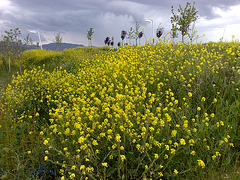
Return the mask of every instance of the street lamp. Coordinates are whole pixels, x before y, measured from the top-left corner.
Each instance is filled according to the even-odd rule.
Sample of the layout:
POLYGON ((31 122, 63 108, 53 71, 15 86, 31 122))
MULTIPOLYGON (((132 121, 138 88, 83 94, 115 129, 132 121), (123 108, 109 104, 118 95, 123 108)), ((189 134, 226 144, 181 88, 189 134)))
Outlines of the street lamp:
POLYGON ((153 20, 151 19, 145 19, 146 22, 151 22, 152 24, 152 35, 153 43, 154 45, 154 40, 153 31, 154 33, 153 26, 153 20))
POLYGON ((37 32, 38 35, 40 48, 42 49, 42 45, 39 31, 37 31, 29 30, 30 33, 35 33, 36 34, 37 32))
POLYGON ((223 40, 226 29, 226 26, 225 26, 222 37, 222 42, 223 40))

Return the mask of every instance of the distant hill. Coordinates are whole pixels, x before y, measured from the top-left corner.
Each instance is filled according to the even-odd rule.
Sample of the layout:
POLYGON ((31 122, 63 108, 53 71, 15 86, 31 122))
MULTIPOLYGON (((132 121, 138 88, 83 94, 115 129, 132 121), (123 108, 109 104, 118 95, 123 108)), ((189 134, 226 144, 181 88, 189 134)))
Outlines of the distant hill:
MULTIPOLYGON (((60 45, 59 50, 63 50, 69 48, 83 47, 85 45, 80 44, 76 44, 66 43, 61 43, 61 47, 60 45)), ((55 43, 51 43, 47 44, 44 44, 42 45, 43 49, 54 50, 56 50, 57 47, 55 43)))
MULTIPOLYGON (((61 51, 65 49, 70 48, 82 47, 85 45, 80 44, 64 43, 62 43, 58 50, 62 50, 61 51)), ((43 49, 52 50, 56 50, 57 47, 55 43, 51 43, 47 44, 44 44, 42 45, 43 49)), ((25 47, 27 50, 34 49, 40 48, 35 45, 27 45, 25 47)), ((0 49, 2 48, 1 45, 1 40, 0 43, 0 49)))

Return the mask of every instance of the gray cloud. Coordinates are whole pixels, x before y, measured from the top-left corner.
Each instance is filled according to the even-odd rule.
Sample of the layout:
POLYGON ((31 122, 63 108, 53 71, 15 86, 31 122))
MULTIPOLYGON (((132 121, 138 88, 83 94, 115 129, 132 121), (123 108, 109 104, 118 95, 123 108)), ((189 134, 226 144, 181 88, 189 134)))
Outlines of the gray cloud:
MULTIPOLYGON (((106 36, 114 36, 116 41, 120 41, 120 34, 121 30, 128 30, 131 26, 133 27, 136 21, 143 27, 146 26, 146 33, 149 37, 151 33, 150 24, 145 22, 143 18, 150 18, 154 19, 154 26, 157 27, 159 22, 162 22, 165 28, 169 30, 170 26, 171 6, 173 5, 175 10, 177 10, 179 3, 184 7, 187 1, 192 2, 194 0, 147 0, 130 0, 126 1, 120 0, 8 0, 11 2, 10 7, 4 9, 0 7, 0 23, 1 31, 16 27, 22 29, 24 36, 28 33, 27 29, 34 29, 40 31, 43 41, 52 41, 55 33, 60 32, 63 36, 64 41, 87 44, 86 33, 89 28, 93 27, 95 31, 93 41, 94 45, 103 45, 103 41, 106 36), (71 37, 70 33, 74 34, 74 37, 71 37), (66 35, 66 40, 64 37, 66 35)), ((214 7, 227 11, 232 6, 240 4, 240 0, 199 0, 195 2, 199 17, 210 20, 220 17, 220 15, 214 12, 214 7)))

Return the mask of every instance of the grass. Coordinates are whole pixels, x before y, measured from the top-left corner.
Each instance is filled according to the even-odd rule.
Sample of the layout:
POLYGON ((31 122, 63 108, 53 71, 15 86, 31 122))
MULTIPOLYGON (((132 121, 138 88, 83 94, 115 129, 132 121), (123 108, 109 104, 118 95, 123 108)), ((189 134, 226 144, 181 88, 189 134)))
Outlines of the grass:
POLYGON ((40 178, 78 179, 82 178, 97 179, 223 179, 239 179, 239 144, 240 140, 239 131, 239 96, 240 76, 238 72, 240 51, 238 43, 214 43, 189 45, 177 44, 160 44, 156 46, 128 46, 118 49, 84 48, 70 49, 60 52, 35 50, 23 53, 21 61, 25 71, 22 78, 15 76, 11 81, 11 86, 6 86, 11 78, 5 74, 0 75, 5 88, 2 100, 0 119, 1 131, 1 165, 0 173, 13 179, 40 178), (34 172, 33 168, 43 170, 34 172))

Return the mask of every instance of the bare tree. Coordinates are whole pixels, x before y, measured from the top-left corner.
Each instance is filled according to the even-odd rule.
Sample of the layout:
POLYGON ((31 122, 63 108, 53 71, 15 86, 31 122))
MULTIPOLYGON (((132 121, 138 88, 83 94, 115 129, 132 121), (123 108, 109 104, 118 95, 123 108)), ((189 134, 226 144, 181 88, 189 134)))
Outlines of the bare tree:
POLYGON ((5 31, 5 34, 3 40, 3 46, 5 46, 6 53, 8 53, 9 61, 9 73, 11 70, 11 54, 16 52, 19 65, 19 70, 21 77, 22 75, 20 59, 20 54, 23 50, 23 46, 22 42, 19 38, 19 35, 21 35, 21 32, 19 28, 14 28, 16 29, 10 29, 10 31, 5 31))

